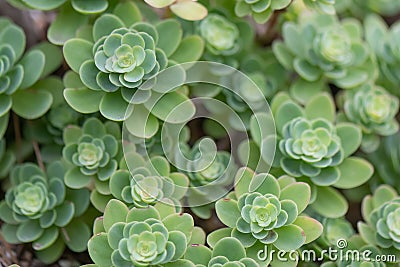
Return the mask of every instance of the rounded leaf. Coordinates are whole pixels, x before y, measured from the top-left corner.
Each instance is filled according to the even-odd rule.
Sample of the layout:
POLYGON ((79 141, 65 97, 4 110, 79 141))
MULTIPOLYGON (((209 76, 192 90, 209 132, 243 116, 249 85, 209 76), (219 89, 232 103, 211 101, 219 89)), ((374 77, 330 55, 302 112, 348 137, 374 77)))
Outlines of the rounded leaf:
POLYGON ((204 47, 204 41, 201 37, 194 35, 186 37, 181 41, 181 42, 177 49, 175 51, 169 58, 174 61, 178 63, 182 63, 195 61, 199 60, 203 53, 204 47))
POLYGON ((241 217, 239 209, 237 203, 237 201, 230 199, 221 199, 216 202, 215 207, 218 218, 220 219, 222 223, 231 228, 235 228, 238 220, 241 217))
POLYGON ((67 63, 71 68, 73 71, 78 72, 81 66, 85 61, 93 59, 93 55, 92 51, 93 47, 93 43, 90 42, 83 39, 74 38, 69 40, 64 44, 63 51, 64 56, 67 63))
POLYGON ((313 97, 310 101, 309 101, 305 107, 305 113, 308 119, 314 119, 323 118, 331 122, 335 121, 335 114, 336 110, 334 102, 332 98, 329 94, 325 93, 313 97))
POLYGON ((323 216, 330 218, 337 218, 341 217, 345 215, 348 209, 348 205, 347 201, 338 191, 333 188, 329 187, 317 187, 317 192, 316 199, 312 205, 311 203, 311 207, 316 211, 323 216))
POLYGON ((108 6, 108 0, 93 0, 89 1, 83 0, 72 0, 72 5, 74 9, 81 13, 86 14, 91 14, 100 13, 106 10, 108 6))
POLYGON ((89 18, 86 16, 77 12, 73 9, 71 5, 64 5, 60 12, 57 15, 55 19, 51 24, 47 32, 47 37, 50 42, 56 45, 62 45, 68 40, 74 37, 78 29, 82 26, 86 24, 89 18))
POLYGON ((374 169, 371 163, 361 158, 355 157, 351 157, 344 160, 338 167, 340 171, 340 179, 333 185, 336 187, 342 189, 348 189, 357 187, 363 184, 369 180, 372 176, 374 172, 374 169))
POLYGON ((311 189, 309 185, 305 183, 299 182, 288 185, 281 192, 280 199, 282 200, 286 199, 291 200, 295 202, 297 206, 299 215, 307 207, 310 201, 311 195, 311 189))
POLYGON ((214 248, 212 254, 213 257, 222 256, 226 257, 228 260, 233 261, 238 261, 246 257, 246 252, 243 246, 236 238, 230 237, 225 237, 216 243, 214 248))
POLYGON ((170 6, 171 11, 181 18, 192 21, 200 20, 206 17, 208 13, 207 9, 201 4, 197 2, 191 1, 180 1, 170 6))
POLYGON ((80 88, 74 89, 68 88, 64 90, 64 96, 68 104, 74 109, 79 112, 84 114, 93 113, 99 111, 99 105, 105 93, 100 91, 96 91, 85 88, 80 88))
POLYGON ((113 251, 110 247, 108 243, 107 233, 101 233, 92 237, 88 242, 88 250, 90 257, 93 261, 98 267, 107 267, 112 266, 111 257, 113 251))
POLYGON ((36 119, 40 117, 46 113, 50 108, 52 104, 53 100, 52 94, 46 91, 42 90, 33 90, 30 89, 26 90, 22 90, 17 92, 12 95, 13 101, 13 106, 12 108, 15 113, 22 117, 26 119, 36 119))
POLYGON ((310 217, 304 216, 298 216, 298 217, 293 224, 299 226, 304 232, 306 237, 305 244, 307 244, 315 240, 319 237, 320 237, 323 231, 323 226, 321 223, 314 219, 310 217))
POLYGON ((360 128, 352 124, 348 123, 339 123, 336 128, 337 130, 337 135, 340 137, 345 159, 346 158, 355 152, 359 147, 361 145, 362 137, 362 133, 360 128))
POLYGON ((124 125, 132 135, 142 138, 150 138, 157 133, 159 127, 159 123, 157 118, 151 114, 149 112, 144 106, 140 105, 136 105, 133 110, 132 115, 128 118, 126 120, 124 125))
POLYGON ((104 211, 103 220, 103 224, 106 231, 108 231, 114 223, 121 222, 126 222, 126 220, 129 210, 126 205, 122 202, 118 200, 114 199, 113 199, 108 202, 108 203, 104 211))
POLYGON ((274 246, 279 249, 284 251, 295 250, 299 248, 305 243, 306 239, 305 233, 303 229, 296 225, 288 225, 282 227, 275 230, 278 236, 277 240, 274 242, 274 246))

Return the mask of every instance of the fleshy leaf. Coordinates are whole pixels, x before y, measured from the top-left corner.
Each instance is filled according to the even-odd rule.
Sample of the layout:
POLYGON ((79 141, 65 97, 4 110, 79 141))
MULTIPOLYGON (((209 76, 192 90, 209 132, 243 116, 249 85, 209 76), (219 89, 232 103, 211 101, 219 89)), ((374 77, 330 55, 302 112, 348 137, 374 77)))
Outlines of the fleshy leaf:
POLYGON ((318 187, 316 199, 314 203, 310 205, 313 209, 323 216, 330 218, 337 218, 341 217, 345 215, 348 209, 348 204, 346 200, 336 189, 329 187, 318 187))
POLYGON ((105 230, 108 231, 113 224, 117 222, 126 222, 127 215, 129 211, 129 210, 125 204, 118 200, 114 199, 110 200, 105 209, 103 218, 103 222, 105 230))
POLYGON ((81 221, 79 221, 75 220, 65 227, 65 231, 62 231, 64 241, 68 247, 70 249, 75 252, 82 252, 86 250, 87 248, 87 243, 91 235, 91 233, 90 229, 86 224, 81 221))
POLYGON ((207 16, 208 12, 206 8, 201 4, 197 2, 191 1, 180 1, 170 6, 171 11, 181 18, 192 21, 200 20, 207 16))
POLYGON ((230 237, 231 235, 232 229, 230 228, 220 228, 222 229, 218 229, 210 233, 207 237, 207 244, 211 247, 213 248, 218 241, 225 237, 230 237))
POLYGON ((359 147, 361 143, 362 139, 362 133, 360 128, 352 124, 348 123, 340 123, 338 124, 337 125, 337 134, 340 138, 341 139, 341 143, 344 153, 344 157, 347 157, 354 153, 359 147))
POLYGON ((212 253, 210 249, 203 245, 193 245, 188 247, 184 257, 185 257, 185 259, 189 260, 195 264, 201 264, 205 266, 207 266, 209 261, 212 257, 212 253))
POLYGON ((75 72, 79 72, 79 70, 81 66, 86 60, 90 60, 93 59, 92 49, 94 44, 90 42, 83 39, 74 38, 69 40, 64 44, 63 51, 65 59, 67 63, 75 72))
POLYGON ((237 221, 240 217, 240 212, 238 208, 237 201, 230 199, 224 199, 217 201, 215 207, 218 218, 226 225, 231 228, 235 228, 236 226, 237 221))
POLYGON ((275 230, 278 235, 278 239, 274 242, 274 247, 275 245, 278 249, 286 251, 298 249, 299 248, 305 243, 306 239, 305 232, 299 226, 295 225, 289 225, 281 227, 275 230))
POLYGON ((331 122, 333 122, 335 118, 335 113, 336 111, 334 103, 332 98, 329 94, 325 93, 316 96, 311 99, 307 104, 305 108, 305 113, 308 119, 312 120, 310 119, 324 118, 331 122))
POLYGON ((230 237, 226 237, 217 242, 217 243, 214 248, 212 253, 213 257, 219 256, 223 256, 227 258, 228 260, 233 261, 238 261, 246 257, 246 253, 245 250, 242 245, 237 239, 230 237))
POLYGON ((304 232, 306 237, 305 244, 307 244, 313 241, 319 237, 322 234, 323 230, 323 226, 321 223, 314 219, 310 217, 306 216, 299 216, 295 221, 293 224, 299 226, 304 232))
POLYGON ((299 183, 294 183, 287 186, 281 191, 280 199, 285 200, 283 199, 288 199, 294 201, 296 204, 298 209, 298 213, 301 213, 308 205, 310 201, 311 194, 311 190, 309 185, 305 183, 297 182, 299 183))
POLYGON ((153 115, 162 120, 169 123, 173 123, 173 124, 186 122, 194 116, 195 112, 195 107, 193 103, 189 98, 182 94, 175 92, 170 92, 172 93, 165 94, 156 102, 154 106, 149 106, 151 102, 148 102, 144 105, 153 115))
POLYGON ((336 187, 342 189, 348 189, 357 187, 363 184, 370 179, 374 171, 373 165, 367 161, 361 158, 351 157, 344 160, 338 167, 340 171, 340 179, 333 185, 336 187))
POLYGON ((52 104, 53 100, 53 96, 49 92, 42 90, 33 90, 27 89, 29 90, 22 90, 17 92, 13 94, 12 99, 13 97, 13 106, 12 108, 15 113, 24 118, 29 119, 36 119, 40 117, 46 113, 50 108, 52 104))
POLYGON ((183 32, 181 28, 181 26, 178 21, 171 19, 167 19, 169 20, 164 20, 155 26, 158 32, 159 38, 158 44, 157 46, 163 50, 167 56, 171 56, 172 54, 178 47, 182 38, 183 32))
POLYGON ((203 54, 204 46, 204 42, 202 38, 198 36, 192 35, 194 36, 189 36, 183 39, 179 46, 171 56, 170 58, 178 63, 182 63, 195 61, 199 60, 202 54, 203 54))
POLYGON ((24 69, 24 74, 22 82, 20 85, 20 88, 23 89, 27 88, 33 85, 40 77, 44 69, 45 63, 45 57, 44 53, 39 50, 32 50, 26 54, 25 55, 20 62, 24 69))
POLYGON ((71 5, 65 5, 61 10, 54 21, 50 26, 47 33, 47 37, 50 42, 57 45, 62 45, 68 40, 74 37, 78 28, 87 23, 88 17, 75 11, 71 5))
POLYGON ((105 93, 99 91, 95 91, 85 88, 78 88, 74 89, 70 88, 64 89, 64 96, 69 105, 74 109, 79 112, 84 114, 93 113, 99 111, 99 105, 105 93))
POLYGON ((100 13, 106 10, 108 6, 108 1, 106 0, 93 0, 89 1, 83 0, 72 0, 72 5, 74 9, 84 14, 91 14, 100 13))
POLYGON ((149 112, 146 108, 140 105, 136 105, 131 116, 125 121, 125 125, 129 132, 134 135, 138 137, 145 138, 149 138, 153 136, 157 133, 159 126, 158 119, 151 114, 149 112))
POLYGON ((99 267, 107 267, 112 266, 111 257, 113 250, 109 247, 108 242, 107 234, 105 233, 100 233, 100 234, 93 236, 88 242, 88 251, 91 258, 95 264, 99 267))

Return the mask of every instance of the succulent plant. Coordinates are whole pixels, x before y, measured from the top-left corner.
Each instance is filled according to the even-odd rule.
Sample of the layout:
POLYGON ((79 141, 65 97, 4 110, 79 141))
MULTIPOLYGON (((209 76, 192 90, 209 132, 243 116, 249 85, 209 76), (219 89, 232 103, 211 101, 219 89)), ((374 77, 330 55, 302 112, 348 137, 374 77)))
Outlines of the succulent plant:
MULTIPOLYGON (((249 255, 254 255, 262 245, 266 245, 270 248, 274 247, 280 250, 290 251, 300 248, 301 246, 314 240, 322 233, 322 225, 317 221, 309 217, 300 215, 309 204, 311 196, 310 186, 302 182, 296 182, 294 178, 287 176, 283 176, 277 179, 272 175, 264 173, 256 174, 251 169, 241 168, 238 172, 235 178, 236 184, 234 194, 227 198, 218 200, 216 204, 216 211, 219 219, 232 230, 226 233, 236 238, 247 248, 249 255)), ((271 258, 267 257, 270 262, 271 258)), ((210 237, 210 241, 214 237, 210 237)))
POLYGON ((0 202, 0 218, 5 222, 2 226, 2 234, 6 241, 10 243, 32 243, 32 246, 38 258, 44 262, 49 263, 56 261, 64 251, 65 245, 73 251, 81 252, 87 249, 86 245, 90 235, 90 231, 89 227, 80 217, 87 210, 89 203, 89 192, 87 189, 71 190, 66 188, 63 182, 65 172, 65 168, 61 162, 57 161, 47 166, 47 171, 45 172, 35 165, 30 163, 15 166, 11 174, 11 186, 6 193, 5 200, 0 202))
POLYGON ((283 26, 282 33, 284 41, 274 41, 273 48, 275 55, 280 62, 287 70, 294 71, 301 77, 310 82, 315 82, 321 79, 334 84, 340 88, 353 88, 369 81, 373 81, 377 75, 376 66, 370 50, 367 44, 362 40, 362 27, 357 21, 349 19, 340 21, 336 16, 330 16, 319 14, 315 14, 299 18, 300 23, 286 22, 283 26))
POLYGON ((400 132, 395 134, 387 137, 382 138, 380 145, 377 150, 372 153, 368 153, 366 156, 369 161, 373 164, 376 170, 375 174, 379 177, 378 182, 390 185, 397 189, 397 191, 400 191, 400 182, 398 178, 400 174, 399 158, 400 158, 400 132))
POLYGON ((274 11, 283 9, 289 5, 291 1, 289 0, 270 0, 266 1, 262 0, 237 0, 235 8, 235 12, 237 16, 242 17, 249 15, 251 15, 257 23, 262 24, 268 21, 274 11))
POLYGON ((261 158, 268 164, 272 164, 272 167, 281 169, 286 173, 302 181, 306 181, 313 185, 313 193, 317 195, 312 207, 326 217, 341 217, 346 213, 347 209, 346 201, 336 190, 329 186, 345 189, 354 188, 364 183, 371 178, 373 171, 372 165, 365 160, 357 157, 349 157, 359 148, 361 141, 361 130, 355 125, 348 123, 339 123, 335 125, 335 107, 332 97, 325 93, 317 94, 302 107, 294 101, 285 93, 278 93, 272 101, 271 108, 275 124, 271 124, 272 119, 269 113, 259 113, 254 115, 251 124, 251 131, 254 142, 260 147, 261 158), (326 202, 323 208, 318 206, 328 194, 332 198, 330 202, 334 205, 335 209, 326 209, 326 202), (273 130, 276 125, 277 137, 273 130), (357 168, 357 173, 353 172, 353 168, 357 168))
POLYGON ((328 14, 332 14, 331 15, 336 13, 334 5, 336 0, 304 0, 304 4, 308 7, 312 9, 316 10, 322 13, 328 14))
POLYGON ((124 266, 181 266, 185 260, 181 260, 189 244, 194 227, 194 223, 192 217, 188 214, 178 214, 173 212, 169 213, 166 211, 159 212, 155 207, 150 206, 146 208, 133 208, 129 210, 127 206, 118 200, 113 199, 108 203, 103 216, 96 220, 94 228, 94 236, 88 241, 88 249, 91 258, 98 267, 113 266, 117 267, 124 266))
POLYGON ((52 103, 52 97, 49 91, 49 85, 46 79, 42 80, 38 82, 39 79, 44 77, 51 73, 61 65, 61 52, 56 48, 47 43, 40 44, 32 48, 24 54, 26 42, 26 38, 22 29, 6 18, 0 17, 0 96, 1 100, 0 119, 0 137, 3 136, 8 124, 9 113, 10 109, 20 116, 27 119, 34 119, 38 118, 47 112, 52 103))
POLYGON ((199 267, 225 267, 229 266, 236 267, 259 267, 259 264, 254 260, 250 258, 246 257, 246 253, 245 249, 241 243, 237 239, 230 237, 224 237, 218 241, 215 245, 212 250, 205 246, 200 244, 195 244, 189 247, 188 248, 184 257, 192 262, 199 267))
MULTIPOLYGON (((67 101, 74 109, 82 113, 92 113, 100 110, 101 114, 108 119, 116 121, 127 121, 126 123, 134 126, 128 127, 132 134, 144 138, 149 138, 156 133, 159 125, 158 120, 170 120, 176 123, 177 118, 173 116, 167 117, 171 110, 189 99, 184 95, 176 92, 176 88, 165 88, 166 84, 162 85, 148 81, 166 68, 168 64, 173 64, 198 60, 202 54, 204 45, 202 39, 198 36, 189 36, 182 39, 182 28, 177 20, 165 20, 154 26, 146 22, 142 22, 142 16, 133 1, 117 5, 113 14, 105 14, 101 16, 94 22, 92 36, 88 35, 83 38, 74 38, 67 41, 64 46, 64 55, 68 64, 78 75, 71 77, 71 82, 74 86, 65 90, 64 94, 67 101), (122 9, 131 10, 133 15, 122 13, 122 9), (88 97, 86 101, 82 102, 82 96, 88 97), (137 125, 138 121, 143 125, 143 129, 137 125), (77 58, 77 50, 81 56, 77 58)), ((194 106, 186 102, 186 112, 181 113, 184 118, 177 119, 184 121, 191 118, 194 113, 194 106)), ((185 74, 179 67, 173 69, 175 79, 179 82, 185 74)))
POLYGON ((132 0, 0 0, 0 32, 0 267, 8 266, 115 267, 400 267, 400 89, 400 0, 132 0), (21 253, 15 253, 14 248, 24 248, 21 253))
POLYGON ((226 18, 221 15, 217 14, 211 14, 208 16, 199 23, 199 28, 200 34, 205 40, 207 50, 211 53, 218 55, 224 55, 228 56, 234 54, 238 52, 240 48, 239 30, 238 26, 231 22, 226 18))
POLYGON ((154 205, 159 202, 171 203, 177 208, 177 212, 181 212, 180 204, 180 200, 185 194, 190 180, 184 174, 171 171, 169 162, 163 157, 159 156, 154 156, 147 160, 142 156, 135 152, 125 153, 125 158, 120 165, 120 169, 113 174, 110 179, 110 191, 114 197, 129 205, 139 208, 144 208, 150 205, 154 205))
POLYGON ((365 222, 358 222, 358 229, 365 242, 383 249, 383 253, 388 249, 392 248, 400 250, 400 234, 398 222, 399 222, 400 210, 400 199, 396 191, 388 185, 381 185, 375 190, 373 196, 369 195, 365 197, 362 203, 362 214, 365 222))
POLYGON ((65 145, 62 152, 64 158, 71 164, 65 176, 65 184, 71 188, 96 188, 92 190, 92 196, 99 193, 103 195, 110 195, 109 180, 112 175, 117 169, 121 151, 119 143, 121 139, 121 134, 119 125, 113 122, 107 122, 104 124, 96 118, 88 118, 81 128, 77 126, 70 126, 65 129, 64 134, 64 139, 65 145))
MULTIPOLYGON (((180 171, 188 176, 190 185, 187 194, 187 201, 192 211, 201 218, 210 218, 212 214, 210 210, 214 207, 213 203, 219 198, 225 195, 229 190, 226 189, 227 186, 233 183, 233 176, 237 168, 229 152, 223 151, 215 151, 216 146, 213 140, 209 138, 204 138, 197 141, 191 149, 187 144, 181 144, 181 148, 176 149, 182 149, 182 155, 188 160, 181 165, 180 171)), ((180 161, 180 158, 175 158, 176 163, 180 161)))
POLYGON ((145 0, 146 3, 151 6, 157 8, 162 8, 169 7, 172 12, 179 17, 184 18, 182 19, 193 21, 200 20, 207 16, 207 8, 200 3, 197 2, 197 0, 145 0))
MULTIPOLYGON (((400 23, 395 23, 389 28, 382 18, 371 14, 364 20, 364 28, 366 40, 375 54, 376 55, 379 67, 379 74, 378 84, 382 85, 386 89, 400 98, 400 91, 397 85, 400 80, 400 55, 399 50, 400 48, 399 41, 400 23)), ((400 4, 398 8, 400 9, 400 4)))
POLYGON ((399 100, 385 91, 382 87, 369 85, 365 85, 357 90, 351 90, 344 93, 342 103, 342 108, 344 115, 344 120, 347 120, 360 126, 363 132, 363 140, 362 147, 364 151, 369 152, 374 151, 379 145, 379 136, 387 136, 396 133, 399 129, 399 125, 395 117, 399 110, 399 100))

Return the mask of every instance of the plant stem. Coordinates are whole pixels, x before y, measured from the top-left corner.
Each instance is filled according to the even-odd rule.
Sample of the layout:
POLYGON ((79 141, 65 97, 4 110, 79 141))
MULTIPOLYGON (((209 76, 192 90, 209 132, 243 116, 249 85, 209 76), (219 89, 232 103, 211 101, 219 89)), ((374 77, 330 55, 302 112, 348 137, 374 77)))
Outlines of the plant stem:
POLYGON ((38 144, 37 141, 32 141, 32 143, 34 150, 37 161, 40 168, 44 171, 45 171, 45 167, 42 159, 40 149, 38 144))
MULTIPOLYGON (((14 128, 15 139, 16 145, 16 150, 18 156, 21 148, 22 142, 20 122, 19 118, 13 111, 12 115, 14 128)), ((22 163, 22 159, 21 157, 17 157, 17 161, 18 163, 22 163)))

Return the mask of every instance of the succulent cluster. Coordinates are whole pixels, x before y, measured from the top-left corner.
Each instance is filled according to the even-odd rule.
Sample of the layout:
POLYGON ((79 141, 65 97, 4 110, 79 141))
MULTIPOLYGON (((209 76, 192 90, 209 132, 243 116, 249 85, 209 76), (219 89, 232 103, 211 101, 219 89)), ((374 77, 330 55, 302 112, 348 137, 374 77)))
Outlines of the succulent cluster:
POLYGON ((44 79, 40 80, 58 68, 61 63, 61 57, 59 49, 47 43, 42 43, 31 49, 25 53, 26 39, 25 34, 21 28, 6 18, 0 17, 0 95, 1 99, 0 120, 0 137, 2 137, 8 126, 9 114, 10 109, 21 117, 28 119, 35 119, 41 117, 49 110, 53 100, 51 92, 52 88, 48 80, 44 79), (49 59, 55 60, 51 63, 49 59))
POLYGON ((184 174, 176 172, 171 172, 171 168, 169 163, 163 156, 155 156, 146 161, 143 156, 135 152, 130 152, 122 163, 120 169, 113 174, 110 179, 110 192, 115 198, 135 207, 140 208, 145 208, 157 204, 159 201, 176 205, 177 211, 181 211, 179 201, 185 195, 189 180, 184 174))
MULTIPOLYGON (((296 182, 295 179, 289 176, 283 176, 277 179, 272 175, 264 173, 256 174, 250 169, 242 168, 237 172, 235 194, 230 195, 230 198, 218 200, 216 204, 216 210, 218 217, 224 224, 230 228, 226 233, 238 239, 248 251, 254 251, 262 244, 284 251, 295 250, 317 238, 322 233, 322 225, 317 221, 309 217, 301 215, 309 204, 311 197, 311 189, 306 183, 300 182, 296 182), (307 231, 313 228, 310 232, 307 231)), ((273 260, 267 256, 269 261, 273 260)))
POLYGON ((99 0, 0 0, 0 266, 165 267, 397 267, 400 263, 400 134, 399 119, 400 101, 400 5, 398 0, 99 0))
MULTIPOLYGON (((182 39, 182 30, 180 25, 177 21, 171 20, 164 21, 155 26, 146 22, 142 22, 142 16, 136 5, 131 2, 118 5, 114 10, 114 14, 104 14, 94 21, 92 34, 83 38, 73 38, 67 41, 64 46, 64 55, 68 64, 80 77, 74 76, 74 80, 78 80, 75 84, 81 81, 84 86, 68 88, 64 92, 67 102, 76 110, 82 113, 91 113, 100 111, 102 115, 108 119, 116 121, 127 121, 134 124, 141 120, 147 130, 127 128, 138 137, 152 137, 158 129, 158 119, 164 120, 174 106, 170 107, 166 102, 179 104, 189 99, 184 95, 171 88, 164 88, 151 79, 170 64, 182 63, 199 59, 203 50, 204 43, 199 36, 189 36, 182 39), (134 17, 124 13, 124 17, 118 15, 124 7, 136 12, 134 17), (82 96, 88 97, 89 103, 80 101, 82 96), (183 53, 188 57, 182 57, 183 53)), ((187 108, 187 116, 191 116, 193 112, 191 104, 187 108)))
POLYGON ((201 21, 199 25, 200 34, 205 40, 207 49, 212 53, 218 55, 223 55, 228 56, 233 54, 237 52, 240 48, 239 43, 240 42, 239 35, 239 30, 237 26, 226 18, 218 14, 211 14, 201 21))
POLYGON ((63 181, 65 173, 65 168, 61 162, 56 161, 47 167, 47 172, 45 172, 35 165, 30 163, 26 163, 15 167, 11 174, 11 187, 6 193, 5 200, 0 202, 0 217, 4 222, 2 226, 2 233, 6 241, 13 244, 24 243, 32 243, 32 246, 35 251, 38 258, 45 262, 50 263, 58 259, 64 251, 65 245, 73 251, 81 252, 87 249, 87 242, 90 236, 89 226, 79 217, 83 215, 89 206, 89 190, 85 189, 75 190, 70 190, 66 188, 63 181))
POLYGON ((314 185, 313 189, 317 199, 313 208, 326 217, 341 217, 347 212, 347 206, 338 192, 329 186, 345 189, 353 188, 361 185, 371 178, 373 171, 373 166, 362 158, 351 156, 360 146, 362 137, 361 131, 356 125, 348 123, 341 123, 335 124, 335 108, 333 100, 330 95, 323 93, 315 95, 303 108, 286 94, 282 93, 276 95, 271 104, 272 115, 276 125, 277 135, 269 130, 265 131, 261 129, 273 129, 272 118, 266 114, 257 114, 253 116, 251 130, 255 144, 260 147, 260 158, 274 168, 280 169, 287 174, 314 185), (318 206, 319 198, 323 198, 335 195, 330 202, 337 204, 334 210, 330 210, 318 206), (349 170, 357 167, 357 174, 349 170))
POLYGON ((398 250, 400 245, 399 230, 400 202, 397 192, 390 187, 385 185, 382 185, 376 189, 373 196, 366 196, 363 201, 362 206, 362 214, 365 222, 359 222, 358 227, 362 238, 369 243, 383 249, 388 249, 392 247, 398 250))
POLYGON ((362 37, 362 28, 359 22, 352 20, 347 20, 339 21, 336 16, 331 16, 315 14, 311 19, 310 17, 302 19, 300 23, 286 22, 282 28, 283 41, 274 41, 273 48, 276 57, 285 68, 289 70, 294 71, 303 79, 310 82, 315 82, 321 79, 324 79, 343 89, 353 88, 369 81, 373 80, 377 73, 374 59, 370 53, 370 49, 362 37))
POLYGON ((82 127, 71 125, 66 128, 63 134, 65 144, 62 150, 63 157, 68 163, 68 169, 64 177, 65 185, 74 189, 88 188, 92 189, 91 194, 91 201, 98 210, 103 210, 106 205, 97 199, 106 200, 111 193, 109 183, 110 178, 117 169, 121 154, 120 142, 121 138, 120 126, 113 122, 107 122, 104 124, 96 118, 90 118, 85 121, 82 127))
POLYGON ((246 253, 245 249, 241 243, 237 239, 230 237, 224 237, 217 242, 214 246, 212 250, 202 245, 194 245, 188 248, 186 256, 185 254, 185 259, 190 259, 196 266, 203 267, 216 267, 221 266, 244 267, 258 267, 259 265, 256 261, 251 258, 246 257, 246 253), (198 257, 197 255, 202 255, 202 257, 198 257))
POLYGON ((369 85, 365 85, 360 88, 348 91, 344 93, 342 107, 345 119, 360 126, 364 134, 363 139, 362 147, 364 151, 374 151, 379 144, 379 139, 376 135, 387 136, 395 134, 399 129, 399 125, 395 118, 396 115, 399 109, 399 100, 395 97, 387 92, 382 87, 369 85))
POLYGON ((99 219, 95 222, 95 235, 89 240, 88 245, 89 253, 95 264, 94 266, 113 266, 117 267, 124 266, 155 266, 171 264, 167 266, 180 266, 181 262, 179 260, 184 254, 189 243, 194 228, 192 216, 185 214, 180 214, 174 213, 161 215, 157 209, 152 207, 142 208, 134 208, 130 209, 121 202, 117 200, 111 200, 107 205, 103 217, 99 219))
POLYGON ((189 179, 189 184, 187 200, 193 212, 198 216, 205 219, 210 218, 212 214, 211 211, 214 207, 213 203, 220 197, 224 196, 226 193, 226 187, 233 183, 233 178, 237 168, 230 153, 223 151, 215 151, 216 144, 209 138, 204 138, 195 143, 193 147, 189 148, 186 144, 182 144, 182 153, 188 160, 181 170, 181 172, 186 174, 189 179))

